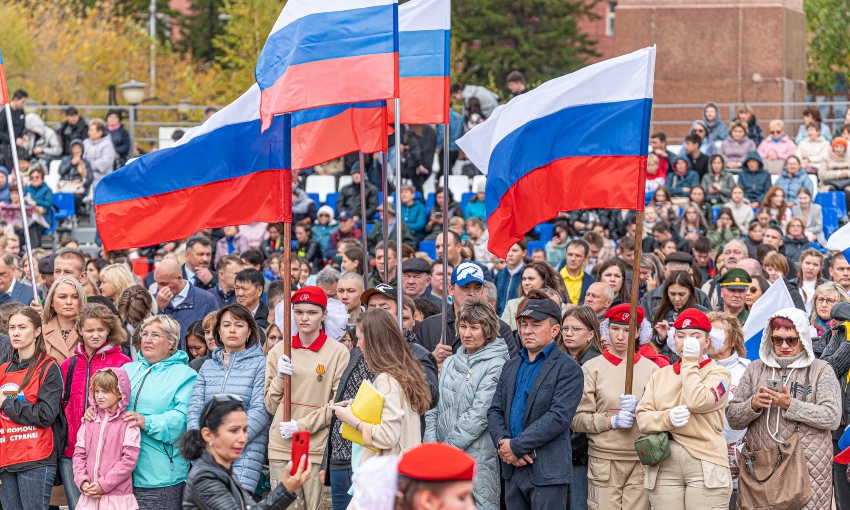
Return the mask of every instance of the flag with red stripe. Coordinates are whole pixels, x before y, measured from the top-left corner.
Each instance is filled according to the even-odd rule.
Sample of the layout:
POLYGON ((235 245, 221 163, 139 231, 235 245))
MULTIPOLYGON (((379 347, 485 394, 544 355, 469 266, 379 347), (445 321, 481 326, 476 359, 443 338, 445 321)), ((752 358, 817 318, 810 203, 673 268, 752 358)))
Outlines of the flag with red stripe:
POLYGON ((0 52, 0 107, 8 103, 9 103, 9 99, 6 81, 2 56, 2 52, 0 52))

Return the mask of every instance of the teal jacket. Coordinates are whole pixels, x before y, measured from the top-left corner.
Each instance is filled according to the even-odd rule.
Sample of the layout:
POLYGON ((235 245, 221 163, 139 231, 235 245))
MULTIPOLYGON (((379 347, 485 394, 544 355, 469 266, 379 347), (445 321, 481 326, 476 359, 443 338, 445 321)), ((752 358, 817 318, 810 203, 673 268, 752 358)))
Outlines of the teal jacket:
POLYGON ((145 417, 145 428, 141 435, 141 445, 137 464, 133 474, 134 487, 145 488, 159 488, 171 486, 185 481, 191 465, 180 454, 178 443, 187 426, 187 414, 197 373, 188 366, 188 355, 183 351, 178 350, 170 357, 151 365, 140 355, 139 361, 129 363, 123 366, 130 378, 131 396, 128 410, 137 412, 145 417))

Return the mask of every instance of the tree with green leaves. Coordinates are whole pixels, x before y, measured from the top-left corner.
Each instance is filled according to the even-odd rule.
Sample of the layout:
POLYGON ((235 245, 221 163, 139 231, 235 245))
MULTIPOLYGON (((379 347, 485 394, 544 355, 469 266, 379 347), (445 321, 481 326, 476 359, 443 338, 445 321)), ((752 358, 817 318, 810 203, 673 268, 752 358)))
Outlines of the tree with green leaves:
POLYGON ((840 82, 845 83, 850 71, 850 5, 844 0, 806 0, 803 5, 807 18, 808 30, 808 84, 822 91, 828 91, 840 82))
POLYGON ((463 82, 496 87, 506 92, 505 79, 508 73, 514 70, 522 71, 529 83, 539 83, 572 72, 586 65, 588 57, 596 56, 594 40, 579 30, 578 23, 582 18, 593 19, 599 17, 591 10, 596 1, 570 0, 453 0, 452 5, 452 38, 465 48, 464 70, 456 78, 463 82))
POLYGON ((228 21, 228 16, 224 11, 224 0, 192 0, 190 4, 190 14, 181 15, 179 22, 182 37, 175 44, 178 49, 190 52, 195 60, 201 62, 211 62, 222 54, 213 42, 216 37, 221 34, 228 21))

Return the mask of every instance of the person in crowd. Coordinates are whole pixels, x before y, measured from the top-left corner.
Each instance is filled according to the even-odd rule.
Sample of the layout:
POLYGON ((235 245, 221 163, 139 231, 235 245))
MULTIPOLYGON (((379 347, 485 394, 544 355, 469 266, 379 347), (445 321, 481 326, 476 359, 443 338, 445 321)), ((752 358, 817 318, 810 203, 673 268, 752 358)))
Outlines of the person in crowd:
POLYGON ((227 255, 217 260, 215 268, 216 268, 217 284, 210 292, 215 299, 217 309, 236 302, 235 285, 236 275, 243 270, 244 266, 241 258, 235 255, 227 255))
POLYGON ((602 282, 596 282, 589 287, 586 294, 584 305, 591 307, 599 319, 611 307, 615 297, 614 292, 610 285, 602 282))
POLYGON ((785 160, 796 152, 796 144, 788 136, 785 132, 785 125, 783 121, 777 119, 770 122, 769 127, 769 136, 762 141, 759 145, 757 151, 762 160, 766 160, 765 166, 767 171, 773 175, 781 175, 785 160))
POLYGON ((695 204, 706 222, 709 223, 713 220, 713 213, 711 205, 706 200, 706 194, 705 190, 700 184, 692 188, 689 196, 690 204, 695 204))
POLYGON ((468 220, 474 217, 481 219, 486 228, 487 215, 485 207, 485 192, 486 184, 483 180, 476 184, 476 188, 473 190, 475 194, 468 203, 464 212, 464 217, 468 220))
MULTIPOLYGON (((589 457, 588 478, 590 487, 587 506, 610 508, 649 508, 648 492, 643 488, 644 469, 634 448, 634 441, 640 437, 640 430, 634 424, 635 413, 638 403, 636 394, 640 394, 654 372, 660 367, 636 351, 634 355, 634 372, 631 392, 623 394, 625 383, 625 371, 621 365, 626 358, 628 349, 630 306, 626 302, 610 309, 605 315, 610 341, 602 355, 583 364, 584 391, 572 422, 573 431, 587 434, 589 445, 589 457), (618 413, 611 413, 610 409, 619 409, 618 413)), ((644 313, 643 307, 637 307, 637 324, 643 323, 644 313)))
POLYGON ((804 171, 800 161, 796 155, 792 155, 787 158, 785 162, 785 167, 782 174, 776 182, 775 186, 781 188, 786 198, 788 208, 796 204, 800 189, 807 188, 810 192, 814 192, 814 186, 811 179, 809 178, 809 174, 804 171))
POLYGON ((733 121, 729 126, 730 137, 724 139, 717 152, 724 157, 728 168, 738 170, 742 168, 745 157, 751 151, 757 150, 757 147, 753 140, 747 136, 748 128, 746 123, 739 121, 733 121))
MULTIPOLYGON (((498 314, 503 317, 505 308, 509 300, 514 299, 520 291, 525 265, 525 258, 527 254, 527 243, 523 240, 513 245, 508 251, 505 259, 506 265, 504 269, 497 274, 495 281, 497 289, 498 301, 496 309, 498 314)), ((433 288, 434 277, 432 273, 432 286, 433 288)))
POLYGON ((81 308, 86 304, 86 295, 79 282, 69 277, 60 277, 55 281, 46 298, 42 315, 43 333, 47 353, 59 363, 63 362, 74 354, 77 345, 80 339, 78 329, 75 324, 76 317, 81 308))
POLYGON ((782 280, 787 277, 789 270, 789 266, 787 261, 783 255, 774 251, 766 256, 762 264, 767 275, 766 277, 771 284, 775 283, 782 280))
MULTIPOLYGON (((700 140, 692 139, 696 144, 700 152, 707 157, 714 155, 717 151, 714 138, 710 135, 709 130, 705 122, 701 120, 694 121, 689 131, 688 136, 696 136, 700 140)), ((683 144, 679 154, 681 156, 687 156, 691 151, 687 149, 687 144, 683 144)))
POLYGON ((828 280, 823 279, 824 256, 819 251, 809 248, 800 253, 799 260, 799 265, 800 269, 798 278, 795 282, 798 286, 803 297, 805 304, 807 316, 811 316, 813 308, 813 297, 817 288, 828 280))
POLYGON ((708 310, 698 303, 697 291, 692 278, 687 271, 674 270, 668 272, 668 276, 659 294, 660 300, 656 308, 651 308, 649 314, 652 318, 655 332, 652 336, 652 342, 661 354, 670 357, 672 362, 676 360, 676 350, 670 349, 667 341, 671 326, 677 321, 678 317, 688 309, 692 308, 703 311, 708 310))
MULTIPOLYGON (((359 171, 352 171, 351 176, 352 182, 342 187, 339 192, 339 196, 336 209, 341 212, 344 211, 348 212, 356 223, 361 223, 361 218, 362 212, 360 188, 361 188, 361 175, 359 171)), ((362 218, 364 227, 368 221, 369 223, 378 210, 379 204, 378 198, 379 190, 374 184, 366 180, 364 184, 365 188, 365 196, 366 200, 365 209, 366 218, 362 218)))
POLYGON ((312 233, 313 237, 317 242, 322 250, 324 250, 332 233, 338 229, 338 225, 335 219, 334 209, 328 205, 324 205, 318 209, 317 216, 317 220, 316 224, 312 226, 312 233))
POLYGON ((446 443, 466 451, 476 460, 479 469, 476 474, 473 498, 478 509, 499 509, 499 475, 497 455, 491 444, 486 417, 502 368, 509 358, 507 347, 503 342, 496 341, 499 330, 499 321, 492 306, 480 298, 471 298, 461 306, 457 316, 459 334, 463 346, 445 361, 440 372, 440 393, 443 397, 435 408, 426 413, 426 427, 423 441, 446 443))
POLYGON ((403 135, 403 144, 405 148, 405 157, 402 163, 402 177, 411 181, 418 192, 425 194, 422 185, 431 174, 437 143, 436 132, 432 126, 425 124, 409 124, 403 135))
POLYGON ((337 298, 337 290, 340 274, 337 270, 332 267, 327 266, 316 275, 316 286, 322 289, 329 298, 337 298))
POLYGON ((653 153, 654 153, 661 159, 667 160, 669 167, 676 155, 667 148, 667 138, 664 132, 659 131, 654 133, 650 137, 650 144, 653 153))
MULTIPOLYGON (((835 372, 828 361, 815 359, 812 347, 810 326, 804 312, 794 308, 787 308, 773 313, 769 318, 760 343, 759 358, 748 366, 726 411, 729 426, 737 430, 748 428, 744 438, 746 452, 776 449, 778 441, 787 441, 796 435, 801 443, 808 470, 804 480, 786 481, 790 484, 812 484, 813 497, 801 507, 805 509, 828 508, 832 500, 832 482, 831 457, 820 453, 830 451, 831 432, 838 427, 842 416, 841 390, 835 372), (769 379, 782 379, 782 392, 768 389, 769 379)), ((739 484, 739 501, 747 497, 746 485, 739 484)))
POLYGON ((308 196, 306 192, 295 185, 293 185, 292 198, 293 202, 292 203, 293 210, 292 223, 297 224, 306 220, 307 223, 311 223, 317 220, 317 204, 308 196))
POLYGON ((703 112, 703 121, 709 129, 709 133, 715 141, 726 141, 730 135, 730 131, 722 121, 721 118, 718 106, 714 102, 710 102, 705 105, 703 112))
POLYGON ((131 390, 127 373, 121 368, 109 367, 100 369, 93 373, 87 387, 88 401, 94 411, 94 420, 81 425, 77 434, 69 437, 69 443, 73 441, 73 483, 82 492, 76 509, 122 508, 139 508, 133 493, 133 471, 137 464, 140 452, 141 436, 139 427, 134 422, 123 420, 122 416, 128 409, 131 390))
MULTIPOLYGON (((67 276, 71 277, 77 280, 81 283, 85 282, 87 278, 86 266, 87 260, 79 251, 69 248, 62 248, 56 254, 54 261, 54 280, 58 280, 60 277, 67 276)), ((104 267, 108 264, 103 264, 104 267)))
POLYGON ((424 238, 424 228, 427 220, 425 207, 421 200, 416 200, 416 188, 411 185, 403 185, 401 188, 401 196, 402 202, 400 216, 403 222, 413 233, 419 239, 424 238))
POLYGON ((844 256, 842 252, 833 252, 829 272, 830 279, 839 284, 846 292, 850 291, 850 265, 844 256))
MULTIPOLYGON (((744 188, 746 201, 751 204, 758 204, 763 201, 767 192, 771 186, 771 179, 770 175, 764 168, 762 158, 759 153, 755 151, 751 151, 747 155, 744 161, 744 167, 738 177, 738 183, 744 188)), ((768 143, 767 141, 762 143, 768 143)))
POLYGON ((89 194, 90 189, 93 182, 94 175, 91 164, 85 156, 83 140, 79 139, 70 140, 70 151, 68 155, 62 157, 59 168, 59 175, 60 181, 66 181, 79 186, 74 192, 75 196, 76 210, 79 215, 83 210, 82 199, 89 194))
POLYGON ((647 169, 646 186, 645 190, 647 194, 655 192, 659 187, 666 185, 667 170, 669 169, 669 164, 666 159, 662 159, 656 153, 650 153, 647 157, 647 169), (664 160, 663 169, 661 164, 664 160))
POLYGON ((728 207, 723 207, 718 214, 714 227, 706 233, 706 237, 711 241, 712 250, 716 250, 721 248, 731 241, 736 240, 741 238, 741 231, 736 223, 733 212, 728 207))
POLYGON ((801 255, 805 250, 811 249, 811 243, 805 235, 805 225, 802 219, 798 218, 791 218, 786 225, 786 234, 782 241, 785 248, 785 254, 790 261, 796 265, 799 263, 801 255))
POLYGON ((518 326, 523 348, 521 355, 507 362, 502 371, 488 414, 489 432, 500 458, 501 475, 504 480, 506 507, 512 510, 538 508, 565 509, 568 501, 567 488, 572 479, 572 463, 564 460, 572 458, 569 428, 580 399, 583 377, 580 367, 568 354, 557 347, 561 336, 561 315, 558 305, 550 299, 530 299, 518 318, 518 326))
MULTIPOLYGON (((376 222, 368 236, 368 246, 370 255, 374 255, 375 246, 384 240, 383 231, 383 225, 384 221, 383 212, 383 207, 379 207, 378 214, 381 220, 376 222)), ((388 216, 386 220, 388 231, 388 238, 392 240, 397 239, 396 234, 396 229, 399 224, 396 220, 394 205, 391 203, 387 203, 387 212, 388 216)), ((402 222, 401 224, 403 244, 411 246, 415 244, 414 236, 409 227, 402 222)))
POLYGON ((154 272, 154 278, 158 288, 154 297, 160 313, 173 318, 180 326, 180 333, 177 340, 185 336, 185 331, 191 323, 197 320, 201 320, 209 313, 216 310, 216 301, 212 294, 191 284, 185 280, 180 267, 176 261, 167 259, 159 263, 154 272))
POLYGON ((405 346, 406 342, 396 324, 396 320, 388 311, 380 309, 369 309, 358 318, 357 329, 358 343, 368 369, 374 376, 372 383, 375 389, 385 397, 379 424, 369 424, 355 417, 349 405, 338 403, 330 406, 337 419, 363 433, 363 442, 359 465, 351 464, 355 470, 373 458, 391 455, 400 455, 421 444, 421 432, 419 416, 425 414, 432 405, 432 396, 427 382, 418 367, 417 360, 405 346))
POLYGON ((362 278, 366 270, 365 255, 361 247, 352 247, 347 249, 342 253, 340 268, 342 273, 345 274, 350 273, 358 275, 362 278))
POLYGON ((121 123, 123 115, 122 110, 116 109, 108 110, 106 121, 108 131, 112 140, 116 155, 115 168, 122 168, 126 163, 130 154, 130 135, 121 123))
POLYGON ((701 186, 705 191, 706 196, 705 201, 709 205, 713 206, 730 202, 732 188, 736 185, 731 172, 727 168, 727 163, 725 157, 720 154, 712 156, 709 160, 709 172, 704 175, 701 180, 701 186))
POLYGON ((283 333, 279 327, 275 324, 271 323, 265 331, 266 341, 263 345, 262 350, 264 356, 267 356, 269 351, 283 339, 283 333))
POLYGON ((19 272, 19 259, 15 256, 5 252, 0 252, 0 289, 4 294, 0 294, 0 301, 9 301, 5 298, 11 298, 11 301, 28 304, 33 302, 33 292, 32 287, 23 283, 18 278, 19 272))
POLYGON ((828 125, 823 122, 821 113, 817 106, 807 106, 803 112, 803 122, 800 126, 794 141, 798 145, 808 137, 808 126, 811 124, 818 126, 818 131, 825 139, 828 142, 832 140, 832 136, 828 125))
POLYGON ((682 206, 687 204, 691 188, 699 184, 700 177, 692 168, 689 159, 683 156, 679 156, 674 161, 672 167, 673 171, 667 174, 666 188, 669 192, 671 196, 670 201, 677 206, 682 206))
POLYGON ((59 138, 54 130, 46 126, 44 120, 36 113, 29 113, 25 115, 25 122, 26 137, 23 147, 29 155, 40 160, 50 161, 52 159, 61 157, 62 151, 62 147, 59 138))
MULTIPOLYGON (((750 362, 746 357, 746 350, 744 344, 744 334, 740 324, 734 316, 721 312, 714 311, 707 314, 714 330, 723 334, 724 341, 721 347, 714 350, 710 356, 717 364, 729 370, 731 377, 731 385, 728 390, 729 396, 728 404, 734 398, 737 387, 750 362)), ((738 457, 736 450, 743 445, 743 440, 746 430, 735 430, 731 428, 724 414, 724 426, 722 432, 727 444, 727 452, 732 480, 732 491, 729 507, 731 509, 735 508, 737 495, 739 471, 738 457)))
POLYGON ((680 358, 677 362, 654 373, 647 384, 636 410, 636 419, 641 432, 647 434, 665 432, 670 434, 670 456, 655 465, 647 466, 644 486, 649 492, 650 503, 655 508, 727 508, 732 488, 725 437, 721 434, 723 425, 723 411, 728 399, 726 392, 731 383, 730 372, 705 356, 712 342, 709 334, 713 326, 704 312, 693 308, 680 313, 674 324, 676 333, 667 337, 669 346, 680 358))
POLYGON ((299 223, 294 228, 296 242, 293 248, 293 252, 298 254, 298 256, 309 263, 311 267, 311 274, 317 274, 323 266, 323 258, 322 249, 318 241, 313 237, 312 228, 309 224, 299 223))
POLYGON ((368 283, 368 288, 373 288, 380 284, 386 284, 396 287, 398 278, 397 271, 398 270, 397 259, 398 254, 396 242, 392 241, 386 242, 387 247, 386 254, 387 256, 385 260, 385 256, 384 247, 385 241, 381 241, 375 247, 375 257, 374 255, 375 266, 369 274, 368 283), (384 273, 386 267, 388 281, 384 281, 384 273))
POLYGON ((93 185, 96 186, 102 178, 113 171, 116 154, 111 136, 107 136, 107 127, 105 122, 101 119, 96 118, 90 120, 88 126, 88 137, 83 140, 84 148, 84 152, 87 160, 90 164, 93 172, 93 185))
POLYGON ((337 299, 341 301, 347 307, 349 315, 349 324, 354 324, 352 323, 362 311, 361 302, 361 296, 364 292, 363 277, 355 273, 347 272, 342 274, 337 284, 337 299))
POLYGON ((260 478, 268 442, 269 418, 262 395, 264 384, 266 359, 262 352, 258 325, 250 311, 240 304, 226 306, 217 312, 213 332, 217 348, 199 370, 193 389, 187 416, 187 429, 200 430, 200 414, 205 404, 219 394, 239 395, 247 412, 249 428, 247 440, 242 449, 242 455, 234 461, 231 469, 241 486, 251 492, 255 490, 260 478))
POLYGON ((758 275, 752 275, 753 280, 748 288, 745 300, 747 310, 752 311, 753 306, 767 290, 771 284, 762 276, 758 275))
POLYGON ((784 190, 779 186, 772 186, 765 195, 759 206, 759 210, 767 212, 770 217, 770 221, 775 223, 779 228, 784 228, 791 217, 791 208, 785 199, 786 197, 784 190))
POLYGON ((823 158, 827 153, 831 144, 825 137, 821 136, 821 128, 819 123, 812 122, 804 125, 806 136, 804 139, 797 141, 797 149, 795 154, 804 169, 808 172, 809 168, 813 170, 811 173, 816 173, 823 158))
POLYGON ((613 306, 630 300, 630 294, 629 285, 626 281, 627 271, 625 264, 618 259, 614 258, 606 261, 594 268, 598 275, 598 281, 609 285, 615 294, 613 306))
MULTIPOLYGON (((450 230, 448 234, 449 244, 447 248, 449 265, 453 267, 457 267, 464 262, 471 262, 481 268, 484 275, 485 281, 494 282, 492 274, 488 268, 483 264, 464 258, 462 252, 463 244, 460 236, 455 232, 450 230)), ((442 254, 443 250, 444 234, 438 234, 435 240, 435 249, 438 254, 442 254)), ((432 283, 434 281, 432 277, 432 283)))
POLYGON ((415 257, 402 262, 402 271, 403 291, 405 295, 415 299, 426 295, 431 281, 430 275, 432 270, 431 263, 423 259, 415 257))
POLYGON ((65 389, 64 411, 68 426, 68 442, 59 458, 59 470, 62 476, 66 497, 70 508, 76 507, 80 494, 79 484, 70 483, 74 478, 73 455, 83 416, 94 395, 90 393, 91 377, 99 370, 109 368, 119 368, 132 361, 129 357, 122 353, 121 345, 125 343, 127 335, 118 318, 105 306, 97 304, 84 304, 74 318, 75 337, 83 340, 74 346, 73 354, 60 365, 65 389))
POLYGON ((29 307, 25 307, 10 315, 8 325, 13 354, 11 361, 0 366, 0 386, 13 390, 0 403, 0 423, 8 440, 9 429, 25 427, 28 433, 22 434, 13 442, 6 440, 0 443, 0 499, 5 510, 48 510, 53 485, 64 432, 64 418, 60 416, 63 381, 60 368, 55 359, 48 354, 42 334, 42 322, 37 311, 29 307))
POLYGON ((207 345, 203 325, 203 321, 198 320, 192 323, 187 330, 185 336, 184 341, 189 359, 189 366, 197 372, 209 358, 212 352, 207 345))
POLYGON ((72 140, 85 140, 88 136, 88 125, 85 119, 80 116, 76 107, 70 106, 65 109, 65 121, 59 127, 56 134, 61 138, 62 152, 63 157, 71 154, 71 148, 70 144, 72 140))
POLYGON ((322 290, 313 286, 305 286, 292 295, 293 308, 292 313, 298 332, 292 339, 292 361, 283 354, 284 343, 280 342, 270 350, 266 363, 264 389, 266 410, 274 416, 270 425, 268 454, 272 490, 282 481, 286 463, 292 452, 291 439, 296 430, 308 430, 311 434, 309 459, 312 464, 311 471, 313 480, 302 488, 305 508, 317 510, 321 497, 321 483, 318 473, 328 438, 332 412, 329 404, 337 393, 339 383, 350 358, 348 350, 337 342, 329 340, 321 325, 327 316, 328 298, 322 290), (291 376, 292 401, 303 404, 293 407, 290 421, 283 422, 284 409, 282 405, 285 376, 291 376))
MULTIPOLYGON (((34 213, 43 217, 43 219, 46 225, 52 225, 53 221, 53 211, 54 201, 53 192, 50 188, 44 181, 45 170, 40 167, 34 167, 29 174, 29 182, 24 188, 24 200, 27 205, 34 207, 34 213)), ((34 222, 30 225, 31 241, 32 248, 37 248, 41 246, 41 234, 48 229, 38 222, 34 222)))
MULTIPOLYGON (((566 260, 566 246, 570 239, 569 232, 570 226, 566 221, 560 220, 555 222, 552 238, 546 242, 545 251, 545 260, 553 265, 558 266, 566 260)), ((592 268, 590 265, 590 257, 588 257, 588 265, 584 268, 589 272, 592 268)), ((592 247, 588 247, 592 250, 592 247)))
POLYGON ((124 265, 116 264, 111 264, 103 269, 99 274, 101 282, 99 288, 102 295, 110 300, 115 305, 117 305, 118 299, 125 290, 134 284, 133 274, 124 265))
POLYGON ((738 107, 736 120, 741 122, 747 125, 747 136, 758 146, 764 138, 763 131, 759 125, 752 107, 748 105, 743 105, 738 107))
POLYGON ((744 187, 737 183, 731 190, 730 201, 723 205, 731 211, 736 224, 741 230, 742 235, 746 236, 749 230, 749 225, 755 218, 752 208, 745 199, 745 195, 746 191, 744 187))
POLYGON ((792 218, 801 218, 804 222, 804 233, 807 239, 813 243, 817 242, 820 246, 826 246, 826 240, 823 229, 823 213, 821 205, 813 202, 812 193, 808 188, 800 188, 797 194, 797 202, 792 209, 792 218))
POLYGON ((152 314, 153 306, 153 296, 145 289, 139 285, 134 285, 126 290, 120 297, 116 306, 119 318, 129 337, 127 344, 121 347, 125 355, 130 356, 135 362, 137 359, 137 352, 139 348, 139 335, 142 322, 152 314))
POLYGON ((465 226, 466 234, 470 243, 472 243, 474 256, 469 259, 484 263, 491 263, 495 257, 488 249, 489 235, 485 222, 478 216, 467 219, 465 226))
MULTIPOLYGON (((654 193, 650 201, 650 203, 655 205, 655 209, 659 218, 668 223, 674 222, 679 216, 679 207, 672 202, 669 189, 665 186, 660 186, 654 193)), ((668 176, 672 173, 672 171, 668 175, 668 176)))
MULTIPOLYGON (((203 235, 194 235, 186 240, 185 261, 182 267, 183 278, 194 286, 207 291, 214 289, 218 283, 217 276, 211 269, 213 242, 207 237, 203 235)), ((228 254, 227 248, 216 253, 215 263, 228 254)), ((228 229, 237 227, 225 227, 225 236, 229 235, 228 229)), ((241 253, 247 250, 247 245, 243 245, 241 253)), ((222 249, 220 240, 216 250, 222 249)))
POLYGON ((695 242, 697 237, 706 235, 708 228, 703 212, 698 204, 690 202, 684 207, 681 220, 672 226, 675 230, 680 238, 685 239, 691 243, 695 242))
MULTIPOLYGON (((642 242, 642 249, 644 253, 650 253, 656 250, 661 249, 663 244, 668 241, 673 241, 679 251, 686 252, 690 251, 691 247, 688 240, 678 235, 678 228, 670 225, 663 221, 656 224, 653 228, 650 235, 645 238, 642 242)), ((633 264, 629 260, 623 259, 629 265, 633 264)))
MULTIPOLYGON (((451 192, 448 193, 448 205, 445 205, 446 194, 442 187, 437 187, 435 191, 435 202, 428 214, 428 220, 424 228, 424 232, 426 235, 426 239, 434 239, 442 232, 443 216, 447 214, 449 218, 456 217, 464 218, 464 214, 459 204, 454 199, 451 192)), ((438 249, 437 253, 442 253, 438 249)))
POLYGON ((269 223, 266 227, 267 238, 261 241, 259 249, 263 254, 267 260, 273 253, 282 251, 283 236, 283 225, 280 223, 269 223))
POLYGON ((837 137, 831 141, 831 150, 827 151, 822 160, 817 174, 821 184, 821 191, 844 190, 846 195, 849 186, 847 183, 850 178, 850 154, 848 154, 848 141, 843 137, 837 137))
POLYGON ((337 217, 339 227, 335 232, 331 234, 328 244, 326 246, 324 254, 326 259, 331 259, 336 256, 342 241, 347 240, 355 240, 359 241, 362 237, 362 231, 359 227, 355 226, 354 216, 349 212, 341 209, 337 217))
POLYGON ((723 306, 717 307, 726 313, 736 317, 740 324, 743 326, 749 316, 749 312, 746 308, 746 304, 745 300, 749 287, 752 282, 752 278, 748 272, 740 267, 730 269, 716 280, 720 288, 720 298, 723 306))
POLYGON ((250 422, 241 396, 225 394, 211 398, 203 407, 198 418, 199 429, 189 429, 180 439, 180 455, 194 466, 187 477, 181 508, 188 510, 203 510, 215 508, 254 508, 258 510, 287 509, 298 499, 296 493, 311 476, 311 466, 308 458, 295 459, 299 466, 292 475, 293 461, 289 461, 285 468, 282 482, 259 503, 255 503, 254 493, 242 486, 232 467, 240 458, 249 440, 250 422))
MULTIPOLYGON (((850 304, 846 304, 846 295, 842 289, 832 289, 838 300, 829 299, 835 303, 831 307, 822 296, 818 296, 819 303, 817 313, 821 314, 821 308, 831 308, 830 317, 820 321, 820 326, 813 324, 821 338, 812 338, 812 346, 815 357, 829 363, 837 376, 840 384, 842 409, 840 422, 838 428, 832 432, 833 454, 836 455, 842 451, 839 442, 846 429, 850 415, 850 398, 846 384, 850 363, 847 346, 848 338, 846 323, 850 318, 850 304), (828 329, 823 329, 824 325, 829 325, 828 329), (822 353, 817 349, 819 343, 822 353)), ((843 508, 850 500, 850 482, 846 477, 846 465, 833 462, 833 477, 836 508, 843 508)), ((818 288, 818 292, 827 287, 826 283, 818 288)))
MULTIPOLYGON (((266 304, 262 302, 263 286, 263 278, 261 273, 254 269, 244 269, 236 275, 235 282, 235 293, 237 303, 248 310, 252 315, 255 320, 260 331, 264 331, 269 324, 269 309, 266 304)), ((263 332, 258 332, 259 340, 262 344, 265 340, 263 332)))
MULTIPOLYGON (((584 271, 587 263, 590 249, 588 243, 582 239, 574 239, 569 241, 566 247, 566 259, 564 267, 559 271, 559 276, 563 282, 563 285, 570 302, 574 304, 582 304, 588 287, 596 281, 594 277, 584 271)), ((549 287, 555 289, 560 289, 560 286, 549 287)))
POLYGON ((814 330, 813 332, 818 340, 813 340, 813 348, 817 354, 825 352, 828 346, 823 340, 828 340, 830 337, 824 338, 825 333, 838 324, 842 322, 833 318, 833 308, 840 303, 850 302, 850 297, 842 286, 836 282, 828 281, 819 285, 816 289, 812 297, 813 307, 813 311, 810 322, 814 330))
MULTIPOLYGON (((216 242, 215 250, 216 256, 215 263, 223 257, 229 255, 241 255, 250 249, 247 239, 239 232, 239 226, 226 226, 222 228, 224 236, 216 242)), ((190 250, 187 247, 187 252, 190 250)))

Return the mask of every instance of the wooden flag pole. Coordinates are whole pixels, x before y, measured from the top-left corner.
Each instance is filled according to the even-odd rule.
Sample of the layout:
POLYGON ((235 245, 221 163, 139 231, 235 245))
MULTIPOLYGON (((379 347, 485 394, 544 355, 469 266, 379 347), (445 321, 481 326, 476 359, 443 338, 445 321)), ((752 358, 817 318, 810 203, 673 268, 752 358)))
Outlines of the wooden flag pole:
POLYGON ((635 244, 633 270, 631 285, 629 324, 629 332, 626 365, 625 388, 624 394, 633 395, 633 382, 634 362, 637 332, 637 328, 641 326, 637 322, 637 312, 640 277, 640 263, 642 252, 642 246, 644 211, 637 211, 636 222, 635 244))
MULTIPOLYGON (((369 219, 366 216, 365 182, 366 178, 366 175, 364 167, 364 154, 359 151, 359 161, 361 182, 360 183, 361 213, 362 240, 364 256, 364 261, 369 259, 367 244, 367 230, 366 226, 369 219)), ((363 271, 364 288, 368 288, 368 282, 369 274, 364 266, 363 271)))
MULTIPOLYGON (((283 280, 286 284, 283 300, 283 323, 282 327, 284 347, 284 353, 291 361, 292 357, 291 350, 292 341, 291 318, 291 258, 292 186, 292 171, 287 169, 284 173, 284 203, 283 262, 283 280)), ((291 419, 291 376, 287 375, 284 377, 283 414, 283 421, 288 423, 291 419)))

